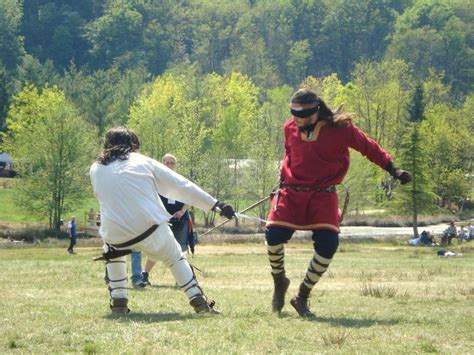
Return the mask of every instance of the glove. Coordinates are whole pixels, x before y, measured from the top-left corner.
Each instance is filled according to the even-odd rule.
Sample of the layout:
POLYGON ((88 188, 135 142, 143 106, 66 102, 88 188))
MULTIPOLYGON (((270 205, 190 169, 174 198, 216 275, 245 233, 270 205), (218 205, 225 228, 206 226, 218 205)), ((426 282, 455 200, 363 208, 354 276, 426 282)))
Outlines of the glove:
POLYGON ((406 184, 412 180, 412 177, 410 172, 401 169, 394 166, 393 162, 390 161, 386 166, 385 169, 393 178, 398 180, 400 181, 402 185, 406 184))
POLYGON ((229 219, 233 218, 235 215, 234 209, 229 205, 219 201, 218 200, 214 206, 213 206, 212 210, 218 212, 222 216, 224 216, 229 219))

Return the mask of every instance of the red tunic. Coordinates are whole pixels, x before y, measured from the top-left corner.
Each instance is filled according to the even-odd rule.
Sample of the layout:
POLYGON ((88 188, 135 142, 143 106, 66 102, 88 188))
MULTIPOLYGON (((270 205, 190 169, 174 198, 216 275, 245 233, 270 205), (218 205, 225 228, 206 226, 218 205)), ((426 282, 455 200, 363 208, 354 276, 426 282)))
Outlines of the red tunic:
MULTIPOLYGON (((285 154, 281 170, 281 179, 284 184, 300 185, 315 187, 325 187, 340 184, 343 180, 348 170, 350 161, 349 148, 353 148, 383 169, 391 159, 390 155, 384 150, 372 139, 366 136, 358 127, 351 123, 342 127, 332 127, 324 121, 318 122, 312 132, 312 136, 308 138, 306 132, 302 133, 291 117, 284 125, 285 154)), ((296 230, 308 230, 327 229, 339 232, 339 225, 340 215, 337 192, 297 191, 287 188, 281 188, 279 195, 274 196, 272 200, 272 208, 268 217, 267 227, 276 226, 296 230)))

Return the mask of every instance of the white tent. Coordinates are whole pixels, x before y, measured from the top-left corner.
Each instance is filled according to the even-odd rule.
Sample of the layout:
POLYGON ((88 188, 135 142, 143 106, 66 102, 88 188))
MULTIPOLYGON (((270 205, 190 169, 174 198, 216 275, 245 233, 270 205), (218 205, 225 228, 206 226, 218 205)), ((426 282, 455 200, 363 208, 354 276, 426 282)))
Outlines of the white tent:
POLYGON ((10 156, 10 155, 4 152, 3 152, 1 153, 0 154, 0 162, 12 164, 10 163, 13 163, 13 161, 10 156))

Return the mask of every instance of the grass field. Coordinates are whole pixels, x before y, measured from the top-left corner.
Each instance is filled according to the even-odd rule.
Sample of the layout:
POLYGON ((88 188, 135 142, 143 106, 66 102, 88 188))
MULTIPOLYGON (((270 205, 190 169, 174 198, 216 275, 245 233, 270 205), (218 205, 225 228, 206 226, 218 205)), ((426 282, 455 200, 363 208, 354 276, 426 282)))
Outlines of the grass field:
MULTIPOLYGON (((99 252, 97 247, 84 247, 86 241, 80 240, 77 255, 67 256, 64 243, 46 247, 0 248, 0 282, 3 288, 0 300, 0 353, 135 353, 146 354, 177 353, 223 353, 227 354, 254 353, 373 353, 474 353, 474 243, 455 246, 454 251, 465 253, 463 258, 441 258, 436 256, 436 249, 399 246, 392 243, 342 243, 333 263, 312 296, 311 307, 318 317, 312 321, 300 319, 288 303, 280 317, 272 313, 270 307, 272 284, 263 243, 223 245, 201 245, 191 261, 203 271, 197 275, 207 295, 216 301, 223 314, 219 316, 199 316, 194 314, 183 293, 175 288, 170 272, 159 265, 152 271, 151 280, 155 286, 141 291, 131 290, 129 294, 132 313, 126 316, 112 316, 108 308, 108 294, 103 279, 103 265, 90 259, 99 252)), ((286 261, 288 274, 292 281, 289 294, 295 292, 312 253, 310 242, 296 242, 289 245, 286 261)))

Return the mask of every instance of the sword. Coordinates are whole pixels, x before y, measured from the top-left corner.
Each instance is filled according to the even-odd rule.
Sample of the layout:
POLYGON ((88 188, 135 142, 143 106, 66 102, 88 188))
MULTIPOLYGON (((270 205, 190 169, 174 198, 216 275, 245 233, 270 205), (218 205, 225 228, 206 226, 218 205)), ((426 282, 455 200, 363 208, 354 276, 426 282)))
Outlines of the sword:
MULTIPOLYGON (((243 214, 243 213, 248 211, 252 209, 261 204, 269 199, 270 199, 271 196, 270 195, 256 202, 250 206, 237 213, 235 213, 235 217, 238 218, 238 216, 243 214)), ((206 235, 218 228, 229 222, 232 219, 227 219, 216 226, 210 229, 201 235, 199 236, 202 237, 206 235)))
POLYGON ((239 218, 241 218, 250 220, 259 222, 260 223, 265 224, 268 222, 265 220, 257 217, 249 216, 238 212, 234 214, 239 218))

